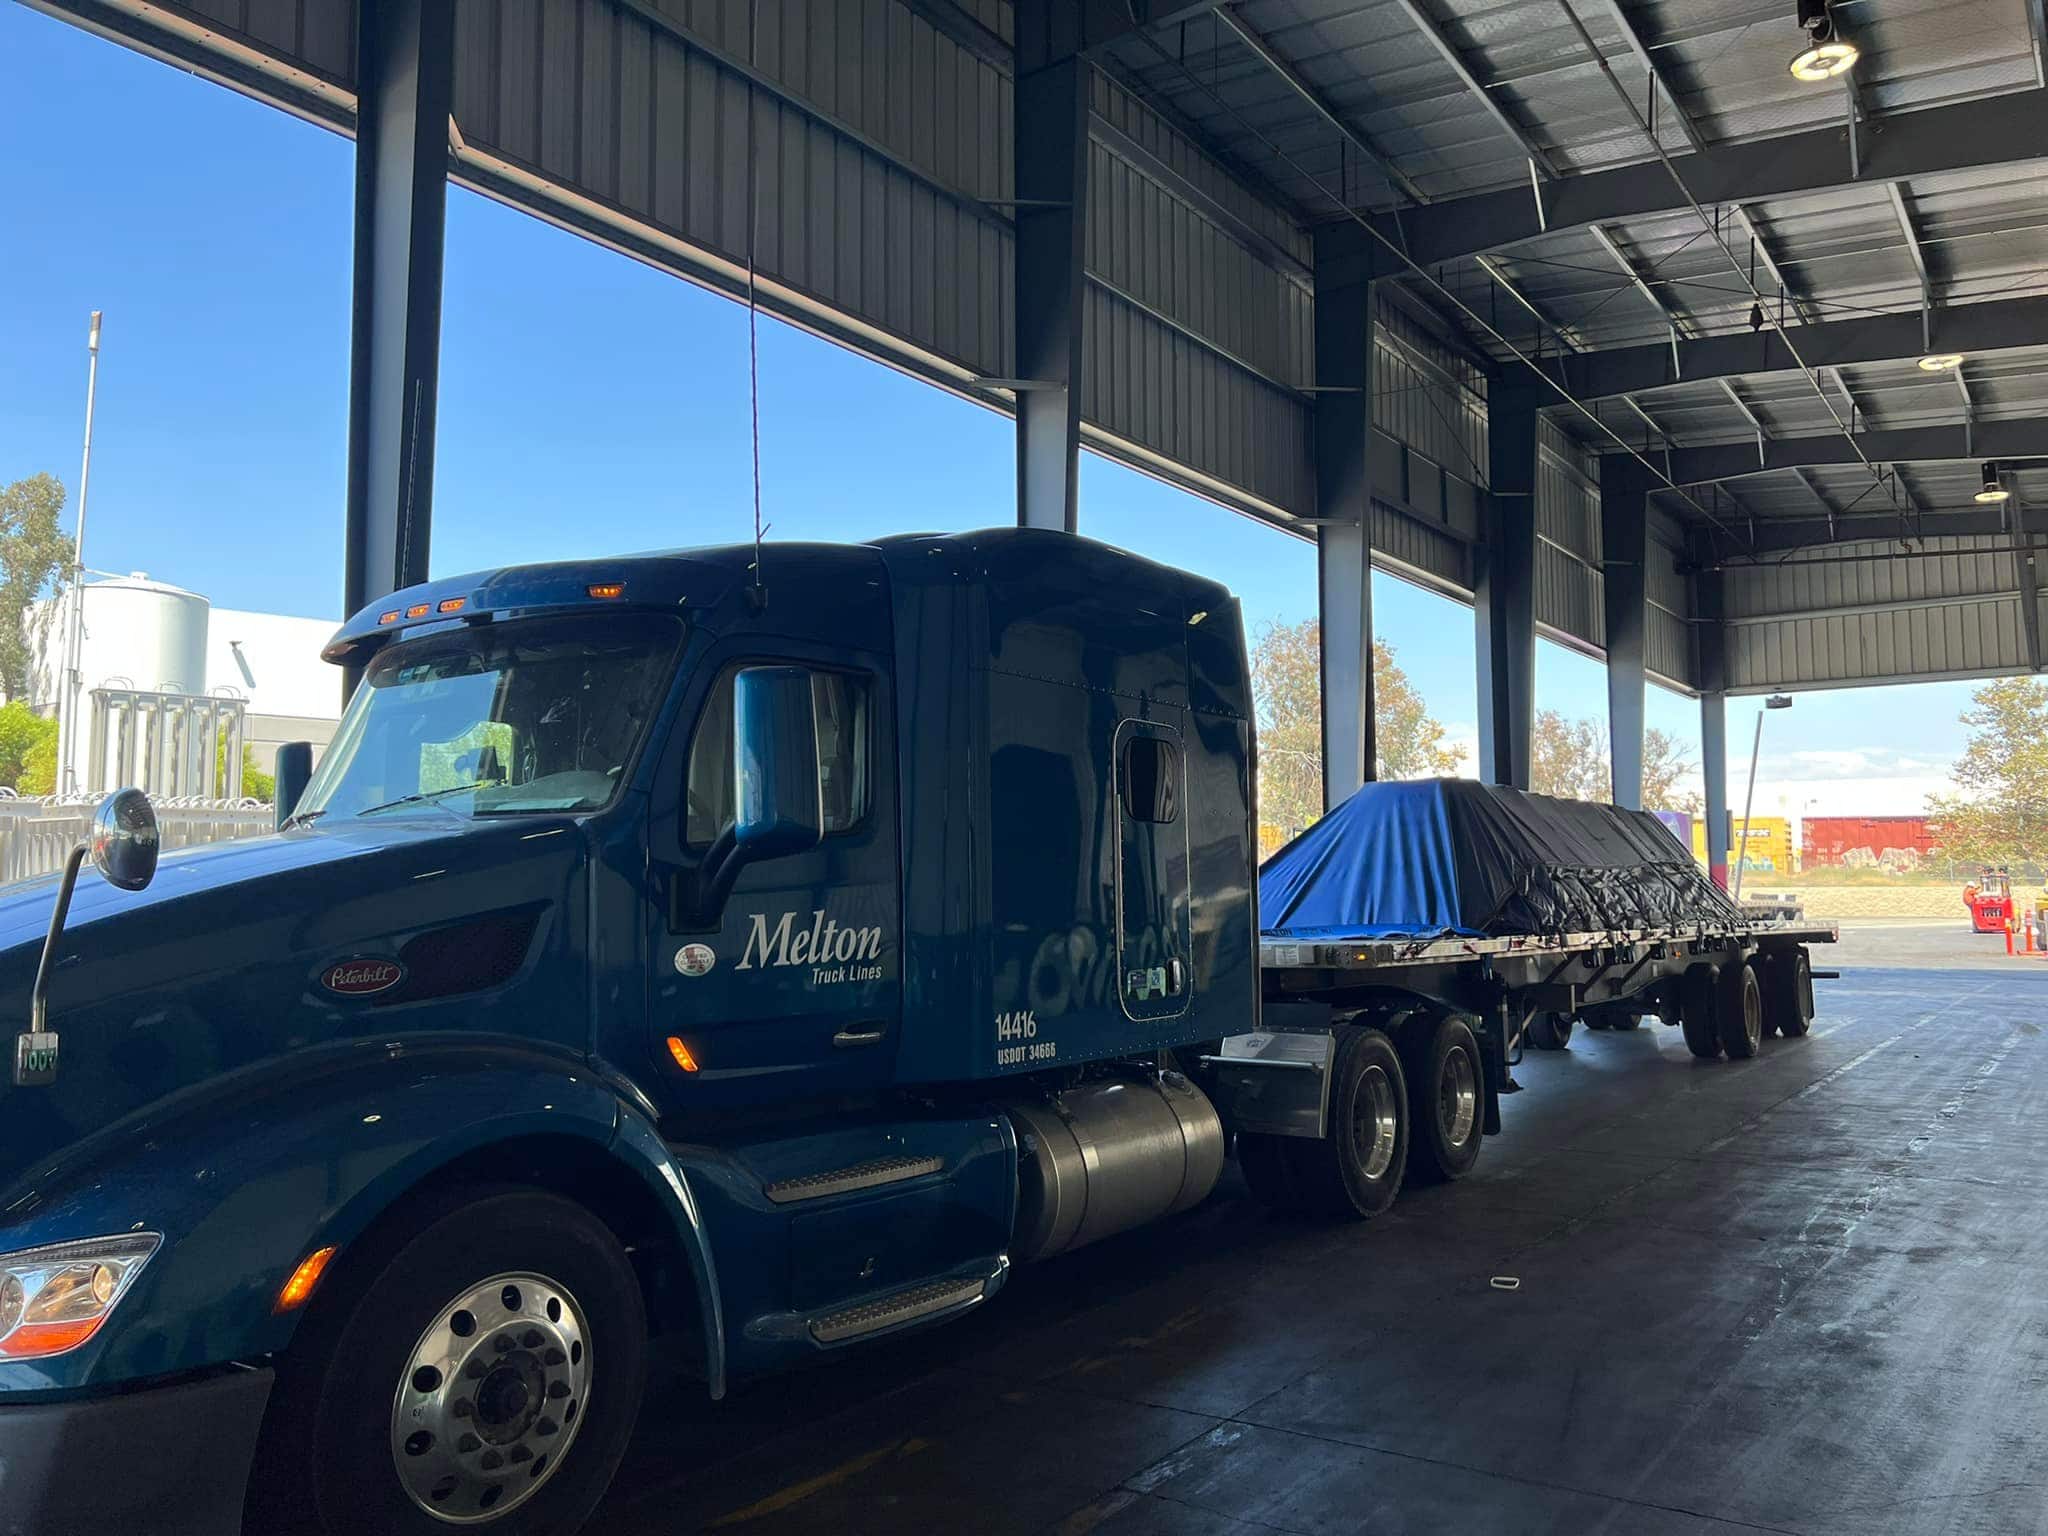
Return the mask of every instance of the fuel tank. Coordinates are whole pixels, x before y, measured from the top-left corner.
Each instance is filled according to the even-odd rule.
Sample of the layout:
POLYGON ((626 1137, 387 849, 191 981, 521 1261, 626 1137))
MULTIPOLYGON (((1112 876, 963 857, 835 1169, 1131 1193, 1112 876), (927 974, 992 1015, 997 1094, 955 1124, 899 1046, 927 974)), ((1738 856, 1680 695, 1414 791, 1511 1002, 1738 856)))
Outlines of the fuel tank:
POLYGON ((1091 1082, 1046 1099, 1008 1101, 1002 1106, 1015 1127, 1019 1149, 1019 1202, 1011 1259, 1017 1262, 1049 1257, 1195 1206, 1213 1190, 1224 1161, 1225 1139, 1218 1111, 1198 1088, 1175 1072, 1159 1076, 1091 1082))

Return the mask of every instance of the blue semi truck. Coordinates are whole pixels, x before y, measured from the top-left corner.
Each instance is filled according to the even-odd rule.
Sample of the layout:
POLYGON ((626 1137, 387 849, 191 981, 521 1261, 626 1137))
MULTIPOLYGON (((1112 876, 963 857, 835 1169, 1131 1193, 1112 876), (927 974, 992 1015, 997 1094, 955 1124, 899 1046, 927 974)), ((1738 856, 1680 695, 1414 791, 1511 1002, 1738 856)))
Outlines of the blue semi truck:
POLYGON ((1370 945, 1259 933, 1252 702, 1239 610, 1223 587, 1068 535, 1009 530, 852 545, 719 549, 508 569, 408 588, 348 619, 324 654, 361 681, 310 783, 285 755, 276 835, 156 856, 151 810, 133 790, 112 798, 66 873, 0 897, 0 982, 18 1002, 10 1079, 0 1090, 0 1532, 574 1531, 609 1483, 637 1412, 649 1336, 672 1335, 716 1397, 729 1383, 980 1307, 1017 1263, 1039 1260, 1198 1204, 1234 1150, 1254 1191, 1277 1206, 1353 1218, 1385 1209, 1408 1177, 1456 1177, 1472 1167, 1531 1019, 1667 1016, 1749 1055, 1761 1019, 1804 1032, 1810 932, 1704 928, 1370 945))

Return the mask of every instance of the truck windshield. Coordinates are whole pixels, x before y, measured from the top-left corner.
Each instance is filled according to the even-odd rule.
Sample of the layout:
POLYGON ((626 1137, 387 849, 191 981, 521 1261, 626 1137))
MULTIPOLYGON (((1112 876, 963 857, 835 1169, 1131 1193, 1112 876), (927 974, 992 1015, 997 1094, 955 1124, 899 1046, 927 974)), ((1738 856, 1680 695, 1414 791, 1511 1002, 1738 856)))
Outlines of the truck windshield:
POLYGON ((593 810, 612 800, 658 706, 684 627, 661 615, 616 613, 472 625, 395 644, 372 660, 293 817, 357 817, 432 804, 464 816, 593 810))

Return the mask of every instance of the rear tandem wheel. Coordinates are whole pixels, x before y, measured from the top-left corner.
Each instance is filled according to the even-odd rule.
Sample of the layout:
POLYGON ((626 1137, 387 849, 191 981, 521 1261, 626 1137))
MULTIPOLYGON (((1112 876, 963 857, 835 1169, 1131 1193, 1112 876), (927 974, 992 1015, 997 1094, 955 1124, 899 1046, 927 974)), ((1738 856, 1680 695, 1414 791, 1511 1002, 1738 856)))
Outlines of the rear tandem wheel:
POLYGON ((1275 1211, 1364 1220, 1387 1210, 1398 1194, 1406 1167, 1411 1129, 1408 1092, 1399 1055, 1388 1035, 1376 1028, 1339 1028, 1331 1068, 1327 1133, 1322 1139, 1241 1132, 1237 1138, 1239 1162, 1254 1196, 1275 1211))

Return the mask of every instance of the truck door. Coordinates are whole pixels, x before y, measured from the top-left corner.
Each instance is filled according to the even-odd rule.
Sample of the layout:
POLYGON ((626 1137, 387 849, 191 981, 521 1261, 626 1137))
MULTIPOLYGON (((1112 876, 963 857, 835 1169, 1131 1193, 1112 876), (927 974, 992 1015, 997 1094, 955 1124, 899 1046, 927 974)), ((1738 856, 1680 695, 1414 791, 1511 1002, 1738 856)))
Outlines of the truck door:
POLYGON ((653 912, 648 1012, 659 1078, 671 1086, 670 1104, 728 1105, 864 1093, 888 1081, 900 1017, 900 945, 893 757, 886 673, 880 665, 859 665, 842 653, 827 660, 756 641, 711 659, 678 766, 683 801, 673 819, 681 846, 668 869, 654 848, 660 911, 653 912), (746 864, 721 903, 693 907, 706 866, 732 827, 737 794, 733 768, 733 678, 743 666, 805 666, 811 674, 824 836, 812 849, 746 864), (678 1077, 671 1038, 682 1043, 691 1065, 678 1077))
POLYGON ((1133 1020, 1164 1021, 1185 1012, 1192 999, 1190 877, 1185 760, 1180 730, 1159 721, 1125 720, 1118 725, 1114 753, 1118 826, 1117 895, 1118 982, 1122 1009, 1133 1020))

